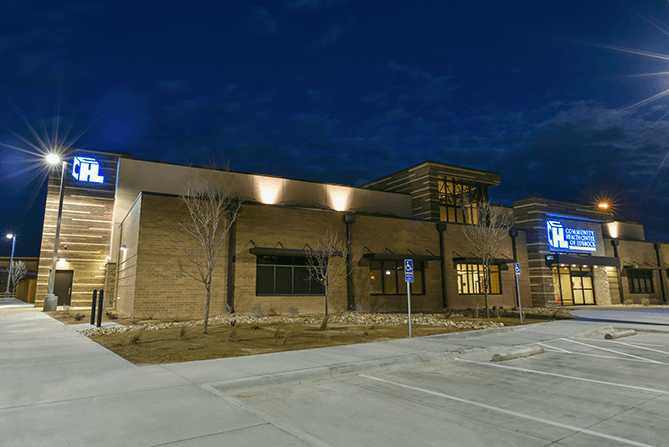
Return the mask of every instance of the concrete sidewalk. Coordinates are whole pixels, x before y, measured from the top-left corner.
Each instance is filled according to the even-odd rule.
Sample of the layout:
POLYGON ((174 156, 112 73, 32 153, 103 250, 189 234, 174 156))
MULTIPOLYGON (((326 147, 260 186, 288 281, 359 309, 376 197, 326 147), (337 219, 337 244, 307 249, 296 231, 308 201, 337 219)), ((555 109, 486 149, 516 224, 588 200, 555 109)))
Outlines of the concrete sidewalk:
POLYGON ((595 307, 582 307, 571 309, 571 315, 578 320, 587 321, 609 323, 624 323, 636 325, 659 326, 669 326, 669 306, 625 306, 595 307))
POLYGON ((220 396, 217 391, 239 382, 255 383, 260 377, 274 380, 302 378, 315 374, 333 374, 378 366, 407 365, 466 351, 547 341, 583 332, 599 326, 594 322, 562 321, 522 327, 472 332, 242 357, 152 366, 133 365, 61 323, 34 309, 2 309, 0 316, 0 446, 107 446, 201 445, 220 445, 228 442, 243 446, 270 442, 274 446, 311 444, 308 436, 277 424, 255 411, 249 411, 220 396))

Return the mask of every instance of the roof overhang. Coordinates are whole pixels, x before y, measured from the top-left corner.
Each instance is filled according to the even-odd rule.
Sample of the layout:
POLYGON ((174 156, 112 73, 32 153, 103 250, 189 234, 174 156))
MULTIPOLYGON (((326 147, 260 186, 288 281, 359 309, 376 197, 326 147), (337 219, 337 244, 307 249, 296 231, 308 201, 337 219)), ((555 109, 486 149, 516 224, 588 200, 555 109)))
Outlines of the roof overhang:
MULTIPOLYGON (((453 260, 455 264, 483 264, 483 259, 476 257, 454 257, 453 260)), ((506 258, 495 258, 490 260, 490 264, 510 264, 516 262, 512 259, 506 258)))
POLYGON ((556 253, 555 253, 553 254, 546 255, 546 264, 550 266, 563 264, 568 265, 593 266, 603 266, 620 267, 620 263, 619 259, 613 257, 597 256, 584 256, 556 253))
POLYGON ((383 252, 381 253, 365 253, 362 257, 365 259, 372 261, 395 260, 412 259, 415 261, 437 261, 442 260, 440 256, 428 254, 422 255, 411 253, 395 253, 383 252))

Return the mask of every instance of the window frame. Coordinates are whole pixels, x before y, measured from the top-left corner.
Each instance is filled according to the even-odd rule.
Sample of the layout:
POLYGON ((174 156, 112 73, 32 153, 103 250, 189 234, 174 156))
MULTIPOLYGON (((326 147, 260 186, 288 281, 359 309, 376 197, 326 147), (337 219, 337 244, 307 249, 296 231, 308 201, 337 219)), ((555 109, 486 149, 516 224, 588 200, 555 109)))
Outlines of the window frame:
MULTIPOLYGON (((400 291, 400 284, 403 280, 404 265, 402 260, 385 260, 381 261, 370 261, 368 280, 368 285, 371 280, 369 277, 373 271, 378 271, 381 279, 381 292, 369 292, 370 295, 379 296, 402 296, 406 294, 406 286, 403 291, 400 291), (386 264, 392 264, 395 272, 395 293, 386 292, 386 277, 385 273, 386 269, 386 264), (380 268, 378 269, 372 267, 374 263, 380 263, 380 268), (401 271, 403 275, 399 275, 401 271)), ((414 283, 411 283, 410 287, 411 295, 421 296, 426 294, 425 277, 425 261, 414 261, 414 283), (420 277, 421 292, 416 292, 414 284, 418 277, 420 277), (420 275, 416 275, 415 272, 420 272, 420 275)))
POLYGON ((305 256, 294 255, 282 255, 270 256, 260 255, 256 257, 256 285, 255 296, 263 296, 278 297, 282 296, 289 297, 300 296, 317 297, 321 297, 325 296, 325 289, 324 285, 312 277, 306 254, 305 256), (259 273, 261 268, 268 268, 272 268, 273 278, 273 292, 265 292, 259 290, 259 273), (306 269, 309 273, 309 292, 295 292, 295 269, 306 269), (277 268, 290 268, 290 292, 284 291, 277 292, 277 268), (274 263, 260 262, 269 257, 277 258, 278 262, 274 263), (295 262, 295 258, 304 259, 304 264, 295 262), (318 285, 318 290, 314 291, 314 283, 318 285), (286 262, 287 258, 292 261, 286 262), (284 263, 280 263, 283 259, 284 263))
MULTIPOLYGON (((486 294, 482 291, 481 280, 483 276, 484 264, 476 263, 461 263, 455 263, 455 267, 457 278, 457 287, 458 295, 465 296, 481 296, 486 294), (478 287, 478 293, 476 290, 472 291, 463 292, 464 288, 462 281, 462 271, 467 278, 467 290, 471 289, 475 289, 474 284, 478 287), (464 265, 464 269, 460 268, 464 265)), ((489 276, 488 283, 489 288, 488 295, 503 295, 502 268, 502 264, 494 263, 489 265, 488 276, 489 276), (499 285, 499 292, 492 292, 493 283, 492 278, 493 275, 497 276, 497 282, 499 285), (496 267, 496 271, 492 271, 492 267, 496 267)))
POLYGON ((655 294, 655 288, 653 270, 649 269, 635 269, 631 268, 627 270, 629 294, 644 294, 655 294))
POLYGON ((439 220, 448 223, 455 223, 469 225, 476 225, 480 216, 478 213, 482 203, 486 200, 487 192, 485 185, 479 183, 463 181, 449 176, 445 176, 437 179, 437 199, 439 207, 439 220))

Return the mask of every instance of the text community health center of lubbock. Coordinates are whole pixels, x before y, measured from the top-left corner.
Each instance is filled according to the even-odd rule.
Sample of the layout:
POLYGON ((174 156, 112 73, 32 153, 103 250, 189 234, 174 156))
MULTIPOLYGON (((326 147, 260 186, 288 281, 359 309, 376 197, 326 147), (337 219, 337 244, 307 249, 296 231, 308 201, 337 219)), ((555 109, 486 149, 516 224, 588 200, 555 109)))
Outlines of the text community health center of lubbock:
MULTIPOLYGON (((344 263, 349 274, 331 278, 330 308, 336 311, 401 311, 406 309, 403 258, 414 259, 413 307, 415 311, 437 311, 447 308, 474 308, 483 304, 483 268, 476 252, 468 245, 462 229, 478 222, 480 204, 488 198, 488 189, 501 183, 496 173, 426 161, 357 187, 230 171, 223 171, 134 159, 124 155, 79 150, 66 158, 61 235, 55 283, 59 306, 90 306, 93 289, 105 288, 105 306, 114 308, 120 315, 137 318, 200 318, 203 304, 203 287, 183 273, 186 255, 196 245, 180 226, 188 217, 180 195, 192 178, 205 176, 213 182, 223 184, 244 201, 238 217, 228 236, 214 275, 212 313, 235 312, 322 313, 325 299, 322 285, 310 278, 304 247, 312 246, 328 231, 336 233, 348 245, 350 256, 331 258, 330 263, 344 263)), ((513 215, 515 226, 504 243, 503 256, 494 260, 490 272, 490 306, 515 307, 519 295, 524 306, 608 305, 621 303, 662 304, 668 299, 669 245, 646 241, 642 224, 614 220, 611 214, 594 210, 591 206, 530 197, 503 209, 513 215), (514 278, 514 260, 520 264, 521 275, 517 291, 514 278)), ((50 173, 43 228, 35 305, 41 306, 47 292, 59 199, 60 169, 50 173)))

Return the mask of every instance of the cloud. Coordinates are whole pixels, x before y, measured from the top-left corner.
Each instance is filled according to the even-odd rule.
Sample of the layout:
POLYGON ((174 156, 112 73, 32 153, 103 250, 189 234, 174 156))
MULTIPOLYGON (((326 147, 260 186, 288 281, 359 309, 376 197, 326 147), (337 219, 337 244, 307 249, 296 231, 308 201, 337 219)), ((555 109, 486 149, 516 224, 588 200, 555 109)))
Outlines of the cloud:
POLYGON ((278 28, 277 22, 268 9, 262 7, 258 7, 253 10, 249 19, 249 26, 251 30, 259 34, 273 34, 277 32, 278 28))

